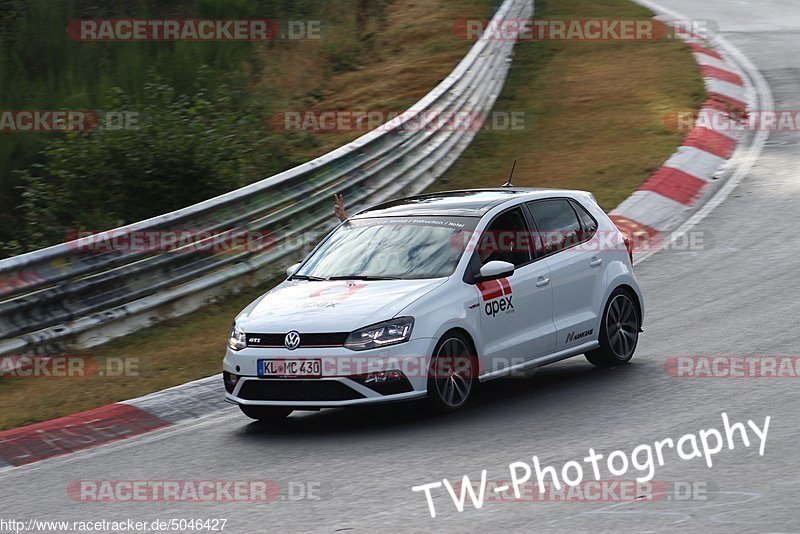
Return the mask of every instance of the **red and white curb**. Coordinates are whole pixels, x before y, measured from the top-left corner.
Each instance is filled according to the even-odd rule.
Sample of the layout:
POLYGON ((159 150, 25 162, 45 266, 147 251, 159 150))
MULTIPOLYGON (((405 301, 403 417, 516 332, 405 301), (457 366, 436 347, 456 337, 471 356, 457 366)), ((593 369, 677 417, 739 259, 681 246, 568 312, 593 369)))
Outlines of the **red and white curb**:
POLYGON ((196 418, 231 407, 223 398, 222 374, 218 374, 134 399, 35 424, 0 432, 0 468, 20 466, 113 442, 174 425, 182 421, 196 418))
POLYGON ((708 42, 695 34, 685 40, 699 65, 705 84, 707 98, 700 111, 700 115, 710 119, 693 127, 676 153, 666 162, 636 191, 609 214, 611 218, 623 233, 631 237, 638 251, 654 252, 664 244, 669 233, 679 226, 687 216, 687 211, 696 205, 717 174, 725 165, 736 147, 739 135, 728 127, 717 130, 714 125, 721 124, 728 125, 736 123, 735 117, 744 115, 748 110, 749 91, 737 66, 711 47, 708 42))

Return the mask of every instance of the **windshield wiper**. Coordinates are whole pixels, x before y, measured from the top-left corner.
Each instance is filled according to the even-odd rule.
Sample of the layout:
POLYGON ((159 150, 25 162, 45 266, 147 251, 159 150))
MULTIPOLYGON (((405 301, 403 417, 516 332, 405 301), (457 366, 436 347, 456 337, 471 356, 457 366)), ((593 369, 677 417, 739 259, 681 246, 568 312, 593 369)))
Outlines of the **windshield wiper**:
POLYGON ((385 276, 356 275, 351 275, 347 276, 332 276, 327 278, 327 280, 363 280, 367 281, 374 280, 398 280, 403 279, 399 277, 385 276))
POLYGON ((317 277, 319 276, 303 275, 299 275, 295 274, 297 275, 292 275, 291 280, 297 280, 320 281, 327 281, 328 279, 329 278, 317 277))

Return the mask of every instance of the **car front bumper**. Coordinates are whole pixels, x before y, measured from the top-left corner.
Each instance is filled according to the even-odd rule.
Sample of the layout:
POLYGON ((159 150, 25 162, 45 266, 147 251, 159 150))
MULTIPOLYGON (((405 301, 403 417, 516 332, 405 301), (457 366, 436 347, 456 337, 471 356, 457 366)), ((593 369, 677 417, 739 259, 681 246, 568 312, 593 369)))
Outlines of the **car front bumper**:
POLYGON ((223 363, 226 385, 225 399, 233 404, 253 406, 279 406, 297 409, 315 409, 411 400, 426 397, 428 371, 434 339, 418 338, 398 345, 365 351, 352 351, 343 347, 301 348, 290 351, 284 348, 247 348, 235 352, 228 349, 223 363), (321 377, 258 377, 258 360, 319 359, 321 363, 321 377))

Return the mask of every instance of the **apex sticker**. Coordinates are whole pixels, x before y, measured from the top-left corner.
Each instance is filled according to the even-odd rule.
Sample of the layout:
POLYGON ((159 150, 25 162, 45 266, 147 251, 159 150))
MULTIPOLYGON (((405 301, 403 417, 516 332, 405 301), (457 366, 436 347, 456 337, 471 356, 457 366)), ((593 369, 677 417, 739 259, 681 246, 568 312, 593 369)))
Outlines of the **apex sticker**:
POLYGON ((510 313, 514 313, 514 307, 512 301, 512 289, 509 281, 505 278, 478 283, 476 286, 485 304, 484 311, 487 316, 495 317, 498 313, 502 312, 506 314, 510 313))

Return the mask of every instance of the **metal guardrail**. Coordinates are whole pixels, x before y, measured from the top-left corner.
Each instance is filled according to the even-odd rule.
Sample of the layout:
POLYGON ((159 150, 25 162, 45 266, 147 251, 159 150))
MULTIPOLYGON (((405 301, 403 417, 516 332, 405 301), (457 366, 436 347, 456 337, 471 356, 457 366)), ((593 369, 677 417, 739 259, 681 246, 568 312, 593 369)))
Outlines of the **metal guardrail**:
MULTIPOLYGON (((45 352, 59 349, 78 334, 152 310, 258 270, 303 250, 302 236, 312 232, 328 231, 336 225, 331 213, 332 193, 344 193, 350 212, 401 194, 414 194, 425 189, 455 161, 477 133, 470 128, 427 128, 436 120, 435 113, 489 113, 502 88, 509 66, 514 43, 508 40, 488 39, 478 41, 450 74, 439 85, 398 118, 321 157, 271 177, 189 207, 109 231, 106 240, 92 239, 91 251, 78 239, 0 261, 0 354, 45 352), (261 251, 250 247, 220 251, 201 250, 202 241, 174 251, 116 250, 110 237, 160 231, 188 231, 195 235, 207 232, 234 241, 249 232, 261 232, 272 241, 261 251), (413 120, 414 130, 403 127, 413 120)), ((504 0, 492 20, 494 25, 503 19, 522 19, 532 17, 533 0, 504 0)))

